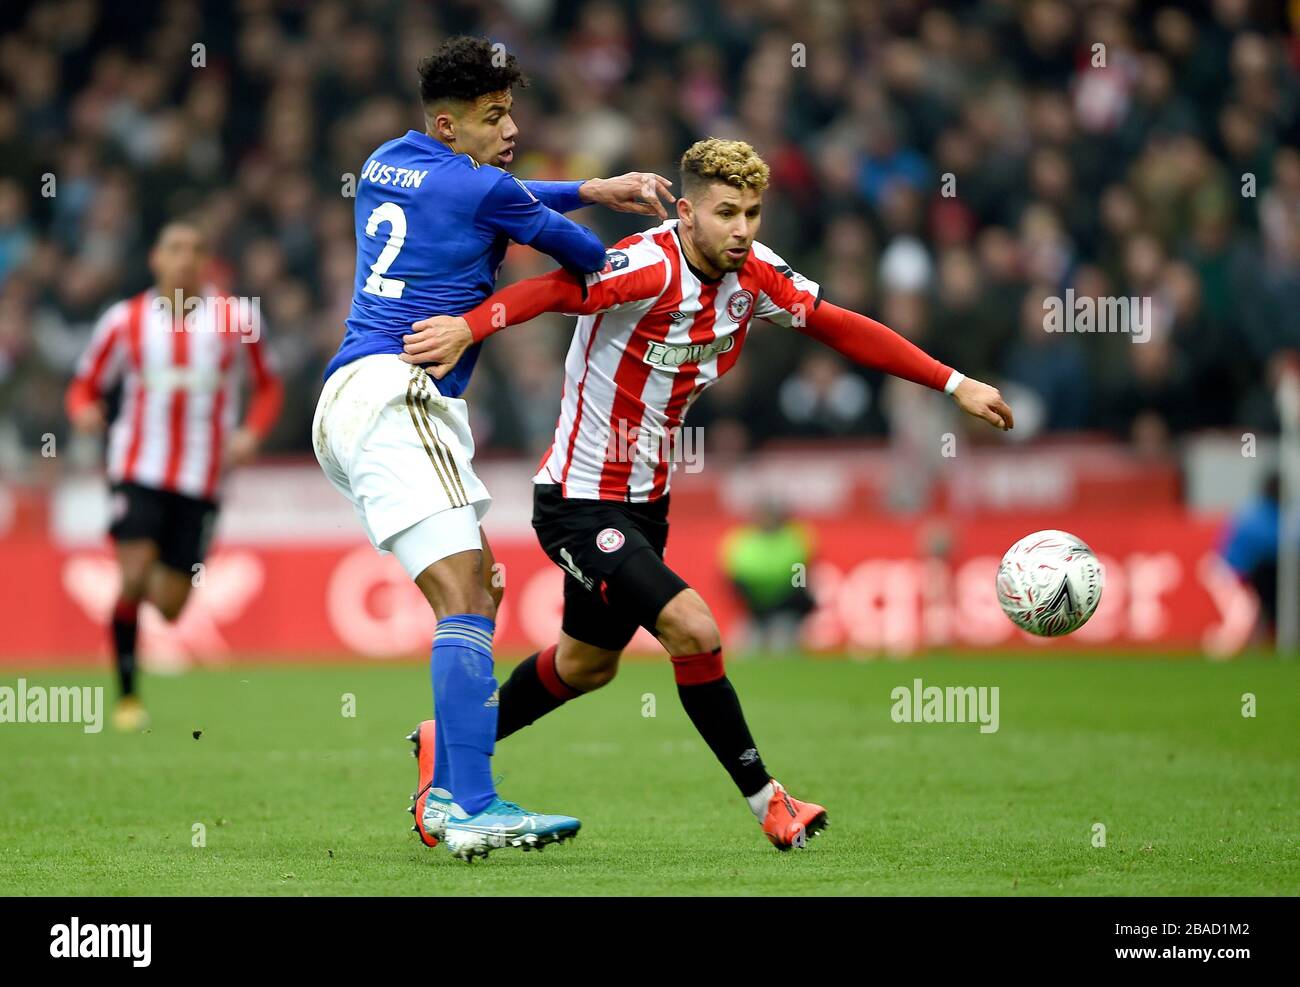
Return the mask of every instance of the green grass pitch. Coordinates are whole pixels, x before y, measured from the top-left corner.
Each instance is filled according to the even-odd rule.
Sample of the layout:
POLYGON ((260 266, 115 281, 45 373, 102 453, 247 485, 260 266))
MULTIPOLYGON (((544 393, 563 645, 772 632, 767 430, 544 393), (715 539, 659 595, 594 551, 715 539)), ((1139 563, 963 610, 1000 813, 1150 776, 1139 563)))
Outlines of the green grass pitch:
MULTIPOLYGON (((575 702, 497 746, 502 795, 535 809, 575 814, 585 825, 577 840, 536 854, 504 849, 470 866, 420 844, 404 809, 416 772, 404 737, 429 707, 428 671, 421 665, 244 666, 143 680, 154 727, 147 735, 85 734, 80 726, 0 723, 0 893, 74 895, 821 894, 922 895, 1295 895, 1300 893, 1300 666, 1262 658, 1217 665, 1198 660, 1069 660, 1042 656, 1004 660, 931 658, 906 663, 800 660, 732 661, 729 668, 768 766, 797 796, 826 804, 831 825, 806 851, 776 853, 680 709, 667 662, 629 661, 608 688, 575 702), (891 690, 918 677, 927 685, 998 686, 1000 730, 982 735, 975 724, 901 724, 891 721, 891 690), (1256 716, 1242 716, 1244 692, 1256 696, 1256 716), (1093 846, 1096 823, 1105 825, 1105 847, 1093 846), (344 716, 345 693, 355 697, 355 717, 344 716), (194 846, 196 822, 206 828, 205 846, 194 846)), ((103 671, 26 676, 29 684, 110 684, 103 671)), ((20 673, 7 669, 0 684, 14 686, 20 673)))

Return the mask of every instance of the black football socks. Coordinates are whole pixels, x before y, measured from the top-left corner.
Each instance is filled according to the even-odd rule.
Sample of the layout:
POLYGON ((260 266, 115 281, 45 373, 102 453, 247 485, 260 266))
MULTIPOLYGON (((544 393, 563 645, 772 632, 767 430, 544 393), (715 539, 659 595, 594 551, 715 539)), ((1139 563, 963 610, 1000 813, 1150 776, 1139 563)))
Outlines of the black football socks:
POLYGON ((672 661, 680 699, 685 710, 695 727, 744 796, 748 797, 761 790, 771 778, 759 755, 744 717, 736 691, 725 674, 721 647, 713 651, 696 655, 674 656, 672 661))
POLYGON ((571 687, 560 678, 555 666, 557 646, 552 645, 542 651, 531 656, 518 665, 510 677, 500 688, 496 740, 501 740, 584 693, 571 687))
POLYGON ((111 623, 114 648, 120 691, 122 697, 135 695, 136 646, 137 638, 139 601, 130 601, 120 598, 113 610, 111 623))

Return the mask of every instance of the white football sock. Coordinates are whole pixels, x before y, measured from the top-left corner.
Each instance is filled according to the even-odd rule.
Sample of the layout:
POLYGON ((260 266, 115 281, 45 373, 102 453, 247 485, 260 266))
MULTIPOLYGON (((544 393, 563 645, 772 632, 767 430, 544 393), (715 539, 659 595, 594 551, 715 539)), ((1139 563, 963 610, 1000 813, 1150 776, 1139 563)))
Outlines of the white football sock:
POLYGON ((747 797, 748 804, 760 824, 764 821, 769 803, 776 790, 774 780, 770 780, 765 786, 754 794, 747 797))

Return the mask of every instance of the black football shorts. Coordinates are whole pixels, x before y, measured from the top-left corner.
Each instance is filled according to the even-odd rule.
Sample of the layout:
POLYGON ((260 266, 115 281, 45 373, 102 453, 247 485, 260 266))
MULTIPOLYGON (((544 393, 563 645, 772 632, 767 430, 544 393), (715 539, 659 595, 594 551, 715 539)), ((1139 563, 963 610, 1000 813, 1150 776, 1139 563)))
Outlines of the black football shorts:
POLYGON ((111 519, 109 534, 116 541, 150 540, 158 546, 159 560, 163 565, 190 576, 196 564, 203 561, 208 549, 218 512, 216 502, 129 483, 119 483, 112 486, 110 503, 111 519))
POLYGON ((566 634, 589 645, 610 650, 623 650, 641 625, 652 632, 663 606, 689 585, 662 561, 668 534, 668 496, 647 504, 563 498, 559 484, 534 485, 533 526, 544 551, 565 573, 562 629, 566 634))

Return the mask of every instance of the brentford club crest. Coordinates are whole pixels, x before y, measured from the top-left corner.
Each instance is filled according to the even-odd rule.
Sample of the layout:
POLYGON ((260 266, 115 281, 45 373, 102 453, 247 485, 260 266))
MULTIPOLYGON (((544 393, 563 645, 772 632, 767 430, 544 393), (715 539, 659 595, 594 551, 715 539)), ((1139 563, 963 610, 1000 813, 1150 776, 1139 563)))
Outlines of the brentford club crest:
POLYGON ((744 320, 749 314, 753 304, 753 294, 747 290, 740 290, 731 295, 727 303, 727 311, 729 316, 733 321, 738 323, 744 320))
POLYGON ((612 528, 606 528, 599 532, 596 539, 597 546, 602 552, 611 553, 622 547, 625 542, 625 536, 619 530, 612 528))

